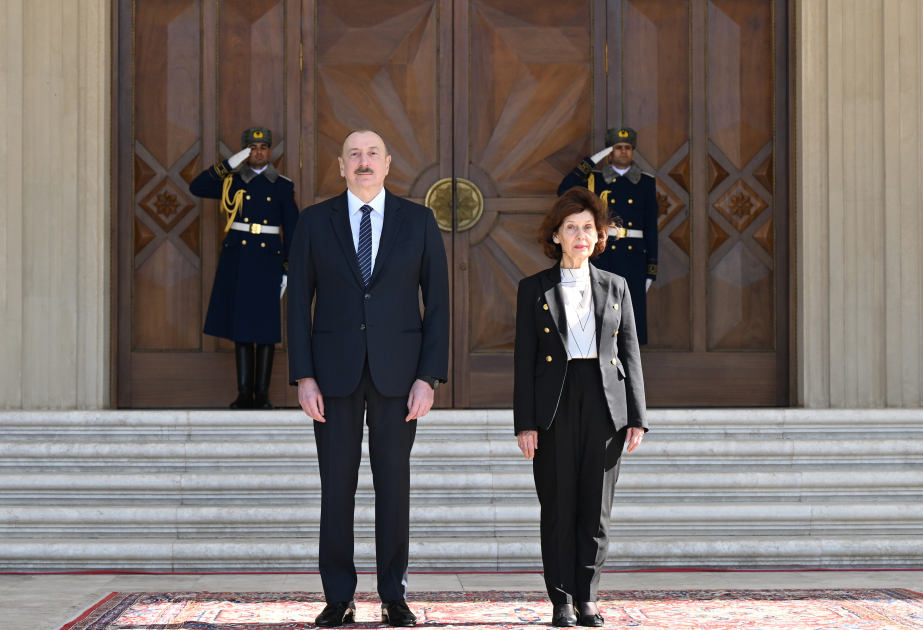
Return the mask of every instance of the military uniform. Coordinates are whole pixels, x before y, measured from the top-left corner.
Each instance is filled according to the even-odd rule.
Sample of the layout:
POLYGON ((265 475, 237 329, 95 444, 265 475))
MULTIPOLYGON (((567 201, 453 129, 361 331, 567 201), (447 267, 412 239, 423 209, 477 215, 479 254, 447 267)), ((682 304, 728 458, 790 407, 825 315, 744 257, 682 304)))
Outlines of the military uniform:
MULTIPOLYGON (((557 191, 559 196, 573 187, 582 186, 599 195, 609 208, 611 222, 620 217, 621 223, 618 241, 612 228, 605 251, 593 262, 596 267, 619 275, 626 279, 632 300, 639 344, 647 344, 646 289, 646 279, 655 280, 657 272, 658 242, 657 224, 658 208, 655 179, 652 175, 642 172, 634 162, 623 177, 609 170, 609 176, 615 176, 607 183, 602 171, 598 170, 590 158, 586 157, 564 178, 557 191)), ((610 129, 606 135, 606 146, 627 141, 635 147, 637 135, 629 129, 610 129), (618 132, 629 133, 619 139, 618 132)))
MULTIPOLYGON (((232 172, 229 161, 224 161, 204 171, 191 182, 189 191, 198 197, 220 199, 220 207, 225 214, 227 235, 223 240, 204 328, 206 334, 231 340, 236 343, 239 398, 231 404, 231 408, 253 408, 255 390, 257 407, 269 408, 268 391, 275 343, 281 342, 281 291, 291 245, 299 214, 295 198, 293 181, 281 175, 270 163, 258 174, 245 162, 232 172)), ((271 132, 264 128, 252 128, 244 132, 242 139, 243 149, 255 143, 271 144, 271 132)))
POLYGON ((249 230, 229 229, 222 245, 204 328, 206 334, 244 343, 275 344, 282 341, 280 291, 291 245, 290 237, 294 232, 299 213, 295 200, 293 181, 281 175, 270 163, 259 176, 245 163, 232 173, 228 163, 224 161, 198 175, 190 185, 190 192, 199 197, 221 199, 224 195, 225 178, 233 178, 227 196, 231 198, 242 192, 242 204, 233 221, 249 230), (275 228, 272 233, 262 232, 265 227, 275 228))

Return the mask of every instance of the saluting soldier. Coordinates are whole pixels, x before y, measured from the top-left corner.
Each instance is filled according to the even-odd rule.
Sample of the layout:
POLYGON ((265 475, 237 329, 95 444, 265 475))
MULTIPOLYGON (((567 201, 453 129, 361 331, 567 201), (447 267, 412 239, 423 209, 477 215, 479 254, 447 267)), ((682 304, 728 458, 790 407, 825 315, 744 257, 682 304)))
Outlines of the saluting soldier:
POLYGON ((558 189, 559 196, 575 186, 584 186, 599 196, 609 209, 611 225, 606 249, 593 264, 599 268, 625 277, 631 295, 639 343, 647 344, 646 291, 656 278, 658 249, 656 184, 654 176, 643 172, 633 160, 633 154, 637 141, 637 133, 629 127, 608 129, 604 139, 607 148, 592 156, 584 158, 563 180, 558 189), (602 168, 596 169, 604 159, 602 168))
POLYGON ((220 208, 226 217, 225 233, 204 328, 206 334, 235 341, 238 396, 229 407, 233 409, 272 408, 269 393, 275 344, 281 342, 281 299, 287 283, 287 263, 293 235, 299 214, 295 199, 293 182, 279 173, 270 162, 271 131, 262 127, 254 127, 243 132, 241 139, 242 150, 227 160, 207 169, 190 183, 190 192, 198 197, 219 199, 220 208))

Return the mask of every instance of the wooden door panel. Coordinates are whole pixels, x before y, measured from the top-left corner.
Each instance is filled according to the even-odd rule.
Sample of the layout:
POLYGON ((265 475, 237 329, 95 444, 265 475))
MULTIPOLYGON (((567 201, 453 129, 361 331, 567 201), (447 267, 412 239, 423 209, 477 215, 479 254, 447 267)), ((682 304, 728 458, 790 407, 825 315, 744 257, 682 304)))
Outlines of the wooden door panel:
MULTIPOLYGON (((119 97, 119 235, 119 405, 137 407, 224 407, 233 397, 235 386, 233 343, 204 336, 202 328, 225 224, 216 221, 217 203, 192 197, 187 186, 205 166, 239 151, 241 131, 257 124, 273 129, 273 162, 283 172, 292 172, 284 159, 288 129, 299 135, 297 100, 289 92, 294 77, 296 95, 300 93, 297 51, 287 44, 286 19, 300 20, 300 0, 119 0, 119 15, 120 33, 120 85, 124 86, 119 97), (288 114, 292 103, 296 105, 294 119, 288 114)), ((292 403, 287 387, 287 362, 284 352, 276 354, 272 390, 276 404, 292 403)))
MULTIPOLYGON (((285 31, 285 0, 221 0, 218 8, 217 103, 217 133, 219 159, 227 159, 241 150, 240 140, 242 131, 255 126, 266 127, 272 131, 271 161, 280 172, 285 173, 286 132, 285 31)), ((214 221, 216 259, 220 256, 226 221, 214 221)), ((234 342, 219 337, 216 344, 220 351, 230 352, 234 350, 234 342)), ((284 350, 284 344, 278 344, 278 350, 284 350)))
POLYGON ((132 148, 134 207, 132 212, 134 301, 131 348, 141 350, 199 350, 201 343, 201 267, 198 233, 201 202, 187 192, 190 175, 201 164, 200 55, 201 6, 199 0, 171 0, 164 2, 146 0, 137 2, 135 56, 135 123, 132 148))
MULTIPOLYGON (((403 0, 377 4, 371 12, 368 3, 355 0, 316 0, 309 15, 316 21, 306 27, 315 35, 315 46, 306 53, 306 65, 314 79, 305 78, 305 114, 311 134, 306 139, 305 172, 309 173, 309 198, 316 202, 342 193, 346 188, 338 164, 343 141, 350 131, 363 128, 378 131, 386 141, 392 160, 386 184, 390 191, 422 204, 432 184, 452 176, 452 43, 452 0, 403 0)), ((449 382, 436 391, 435 407, 453 407, 455 379, 450 370, 449 382)), ((452 232, 443 232, 444 242, 451 266, 454 242, 452 232)))
POLYGON ((456 407, 506 407, 512 404, 512 355, 515 332, 516 297, 519 280, 551 265, 536 242, 537 228, 554 199, 561 180, 591 148, 596 112, 604 109, 593 106, 605 96, 599 89, 594 93, 593 4, 590 0, 547 0, 525 3, 514 0, 473 0, 464 4, 455 27, 457 43, 463 36, 464 46, 456 49, 456 143, 466 145, 467 150, 456 150, 455 175, 475 182, 484 197, 484 213, 473 229, 456 232, 455 375, 461 382, 455 396, 456 407), (465 50, 470 50, 470 67, 466 62, 465 50))
POLYGON ((341 154, 343 140, 353 129, 366 128, 378 131, 388 144, 393 159, 386 184, 393 193, 404 196, 423 197, 439 176, 438 134, 440 121, 438 3, 434 0, 407 0, 377 4, 371 13, 368 2, 355 0, 317 0, 317 47, 316 58, 317 126, 316 143, 317 195, 329 196, 341 193, 345 189, 336 158, 341 154))
MULTIPOLYGON (((232 352, 190 352, 179 356, 166 353, 136 353, 132 360, 133 382, 131 406, 137 408, 224 408, 237 396, 235 358, 232 352)), ((276 353, 270 389, 270 399, 278 406, 282 406, 290 388, 287 382, 286 355, 276 353)))
POLYGON ((775 295, 772 222, 774 211, 772 179, 774 118, 772 94, 773 82, 772 0, 710 0, 708 7, 708 153, 713 172, 721 174, 721 181, 715 181, 709 193, 709 225, 721 241, 716 240, 708 253, 707 350, 744 350, 775 351, 775 295))
POLYGON ((620 43, 618 61, 623 88, 610 108, 612 126, 620 119, 639 133, 635 159, 643 170, 655 176, 658 202, 658 278, 647 293, 648 319, 648 343, 645 350, 672 351, 690 351, 692 342, 690 293, 691 289, 690 150, 690 13, 688 3, 671 0, 626 0, 620 3, 621 11, 615 22, 623 22, 615 40, 620 43))

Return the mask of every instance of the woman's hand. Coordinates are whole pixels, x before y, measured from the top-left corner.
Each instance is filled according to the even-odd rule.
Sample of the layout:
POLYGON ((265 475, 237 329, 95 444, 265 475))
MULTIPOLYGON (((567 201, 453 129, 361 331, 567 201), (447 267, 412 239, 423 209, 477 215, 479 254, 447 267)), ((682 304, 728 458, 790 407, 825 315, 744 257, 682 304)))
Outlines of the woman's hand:
POLYGON ((631 453, 640 446, 643 436, 645 432, 643 428, 628 428, 626 437, 627 447, 627 452, 631 453))
POLYGON ((518 445, 527 459, 534 459, 535 450, 538 448, 538 436, 537 431, 530 430, 528 431, 521 431, 518 435, 518 445))

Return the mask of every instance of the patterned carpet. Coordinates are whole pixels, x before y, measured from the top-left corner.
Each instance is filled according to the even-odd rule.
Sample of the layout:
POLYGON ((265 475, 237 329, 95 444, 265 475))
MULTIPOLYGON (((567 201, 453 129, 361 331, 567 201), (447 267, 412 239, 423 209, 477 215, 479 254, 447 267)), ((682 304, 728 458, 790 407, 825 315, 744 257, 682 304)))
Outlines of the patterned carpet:
MULTIPOLYGON (((758 629, 787 630, 900 630, 923 629, 923 595, 903 589, 827 589, 809 590, 600 591, 598 600, 608 628, 631 628, 635 630, 676 630, 686 628, 699 630, 758 629)), ((323 607, 322 595, 311 593, 233 593, 181 592, 173 593, 113 593, 61 630, 240 630, 313 628, 313 620, 323 607)), ((414 593, 408 602, 419 618, 419 626, 437 628, 509 628, 518 630, 549 625, 552 610, 544 593, 482 591, 414 593)), ((379 602, 376 594, 358 594, 358 628, 380 627, 379 602)))

